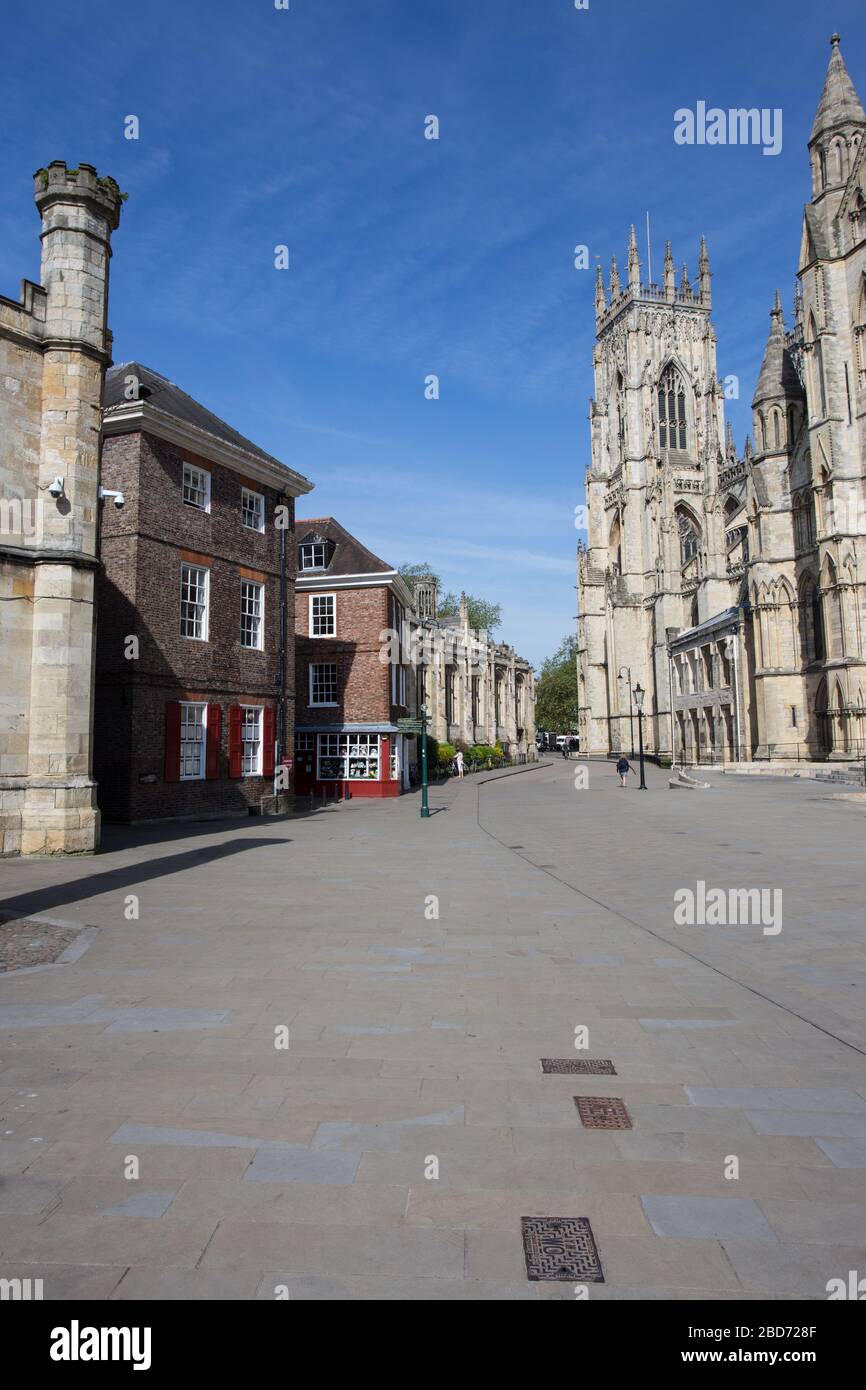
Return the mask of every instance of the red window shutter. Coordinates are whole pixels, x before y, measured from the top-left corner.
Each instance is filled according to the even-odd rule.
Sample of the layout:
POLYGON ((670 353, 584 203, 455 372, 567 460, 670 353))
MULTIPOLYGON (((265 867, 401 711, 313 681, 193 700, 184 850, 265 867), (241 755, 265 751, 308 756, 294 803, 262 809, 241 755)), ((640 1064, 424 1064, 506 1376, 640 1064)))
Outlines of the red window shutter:
POLYGON ((220 775, 221 729, 221 706, 217 704, 208 704, 206 731, 207 736, 206 753, 206 779, 211 780, 218 779, 220 775))
POLYGON ((229 716, 228 735, 229 778, 240 778, 242 774, 242 711, 240 705, 231 705, 228 711, 229 716))
POLYGON ((167 702, 165 708, 165 740, 164 763, 164 781, 169 782, 176 782, 180 780, 180 745, 181 723, 181 708, 179 702, 167 702))
POLYGON ((266 707, 263 711, 262 719, 263 727, 262 737, 263 741, 262 761, 263 777, 273 777, 275 768, 275 712, 273 708, 266 707))

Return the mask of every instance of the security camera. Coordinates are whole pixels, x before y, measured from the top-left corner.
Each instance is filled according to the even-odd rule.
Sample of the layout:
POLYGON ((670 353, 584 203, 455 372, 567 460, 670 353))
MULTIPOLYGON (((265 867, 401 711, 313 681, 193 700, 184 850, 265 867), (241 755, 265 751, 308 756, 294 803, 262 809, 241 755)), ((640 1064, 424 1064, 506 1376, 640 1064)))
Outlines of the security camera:
POLYGON ((48 487, 49 494, 57 500, 64 495, 64 478, 61 476, 57 476, 48 487))
POLYGON ((99 500, 103 501, 107 498, 112 498, 116 509, 122 509, 125 504, 125 499, 124 494, 120 491, 108 489, 100 486, 99 491, 99 500))

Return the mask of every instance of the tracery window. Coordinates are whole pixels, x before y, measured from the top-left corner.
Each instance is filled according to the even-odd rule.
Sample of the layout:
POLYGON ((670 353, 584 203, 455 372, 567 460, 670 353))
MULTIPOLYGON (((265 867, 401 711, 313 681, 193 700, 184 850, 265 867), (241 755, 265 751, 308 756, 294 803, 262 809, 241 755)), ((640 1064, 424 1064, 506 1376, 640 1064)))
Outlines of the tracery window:
POLYGON ((668 365, 659 383, 658 390, 659 445, 662 450, 674 450, 685 451, 687 438, 685 385, 680 374, 673 365, 668 365))
POLYGON ((672 363, 665 371, 659 383, 659 446, 663 449, 677 449, 684 453, 687 443, 687 424, 685 424, 685 382, 672 363))
POLYGON ((694 557, 698 551, 700 543, 700 534, 695 523, 686 512, 678 511, 678 529, 680 544, 681 567, 685 567, 694 557))
POLYGON ((626 434, 625 417, 624 385, 622 375, 618 372, 616 387, 617 438, 618 458, 621 463, 624 459, 625 455, 626 434))

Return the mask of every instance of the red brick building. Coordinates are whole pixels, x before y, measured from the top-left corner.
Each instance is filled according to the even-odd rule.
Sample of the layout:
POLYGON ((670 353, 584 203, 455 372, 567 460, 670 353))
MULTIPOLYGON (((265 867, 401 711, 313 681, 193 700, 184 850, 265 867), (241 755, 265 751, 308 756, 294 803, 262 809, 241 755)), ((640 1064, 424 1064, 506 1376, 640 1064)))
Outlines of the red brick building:
POLYGON ((331 517, 296 522, 296 676, 295 789, 298 795, 319 793, 377 797, 397 795, 409 786, 407 741, 395 723, 407 715, 408 672, 400 650, 395 661, 381 660, 386 632, 403 634, 412 598, 399 574, 360 543, 331 517))
POLYGON ((98 580, 94 768, 100 809, 107 818, 135 821, 168 817, 206 817, 289 809, 290 796, 274 799, 274 768, 292 747, 294 715, 294 499, 313 484, 267 454, 160 375, 134 362, 114 367, 107 373, 103 427, 101 535, 102 569, 98 580))

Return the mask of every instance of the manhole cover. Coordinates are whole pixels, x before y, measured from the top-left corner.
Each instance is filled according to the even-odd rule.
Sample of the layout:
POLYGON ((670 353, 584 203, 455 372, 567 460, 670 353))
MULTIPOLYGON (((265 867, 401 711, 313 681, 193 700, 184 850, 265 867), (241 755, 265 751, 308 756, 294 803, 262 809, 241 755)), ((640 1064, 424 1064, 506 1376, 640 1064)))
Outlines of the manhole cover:
POLYGON ((584 1127, 594 1129, 632 1129, 632 1123, 624 1102, 618 1098, 612 1097, 576 1096, 574 1100, 579 1116, 584 1127))
POLYGON ((549 1074, 603 1074, 616 1075, 615 1067, 610 1059, 561 1059, 541 1058, 542 1073, 549 1074))
POLYGON ((604 1282, 604 1275, 588 1218, 534 1217, 522 1217, 521 1221, 527 1277, 531 1281, 557 1281, 604 1282))

